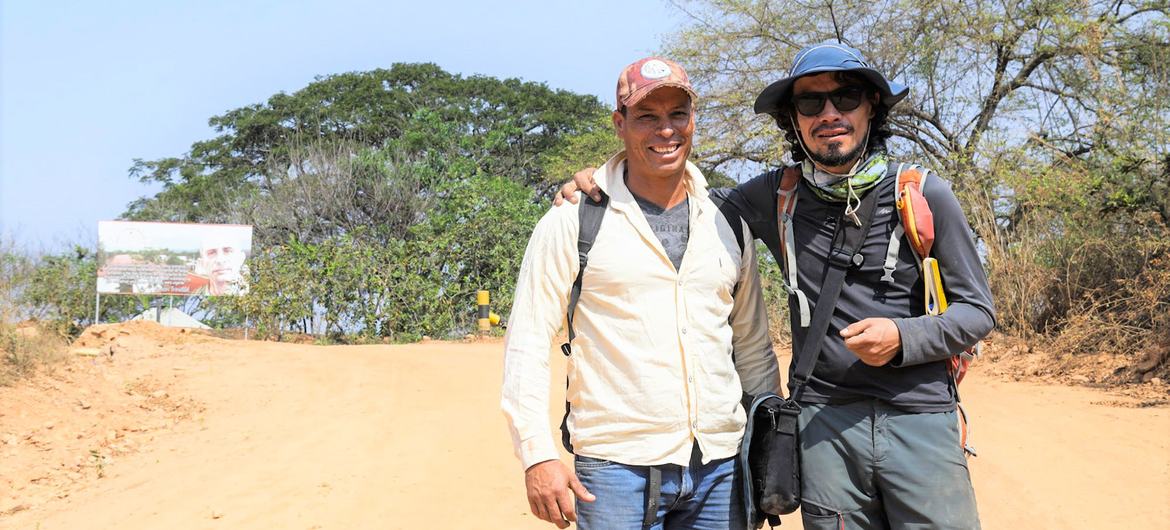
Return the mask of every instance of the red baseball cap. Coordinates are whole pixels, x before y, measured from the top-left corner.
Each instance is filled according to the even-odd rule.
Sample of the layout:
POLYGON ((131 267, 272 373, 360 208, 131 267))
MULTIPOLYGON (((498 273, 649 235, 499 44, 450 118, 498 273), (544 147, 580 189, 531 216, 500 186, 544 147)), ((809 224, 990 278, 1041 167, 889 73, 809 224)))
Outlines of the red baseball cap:
POLYGON ((618 79, 616 94, 617 108, 632 106, 658 88, 667 87, 676 87, 685 90, 693 102, 699 98, 691 85, 684 69, 676 63, 667 59, 656 57, 647 57, 631 64, 624 69, 618 79))

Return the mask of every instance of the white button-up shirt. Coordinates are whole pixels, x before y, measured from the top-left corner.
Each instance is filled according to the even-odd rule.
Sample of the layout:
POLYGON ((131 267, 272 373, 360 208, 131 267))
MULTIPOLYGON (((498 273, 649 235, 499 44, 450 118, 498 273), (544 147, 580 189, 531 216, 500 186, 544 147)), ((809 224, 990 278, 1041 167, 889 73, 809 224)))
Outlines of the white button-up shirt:
MULTIPOLYGON (((737 454, 745 423, 740 393, 779 392, 778 361, 772 352, 753 242, 746 226, 742 253, 731 226, 707 196, 706 180, 689 161, 684 181, 690 203, 689 242, 677 271, 623 180, 625 156, 620 152, 595 174, 595 179, 611 199, 589 258, 573 320, 576 333, 569 360, 567 398, 571 405, 568 425, 575 454, 633 465, 688 464, 694 440, 698 442, 704 462, 737 454)), ((549 354, 553 339, 564 321, 571 288, 578 273, 578 205, 568 204, 552 208, 535 227, 522 262, 506 338, 502 407, 509 424, 516 452, 524 467, 559 457, 549 421, 549 354)))

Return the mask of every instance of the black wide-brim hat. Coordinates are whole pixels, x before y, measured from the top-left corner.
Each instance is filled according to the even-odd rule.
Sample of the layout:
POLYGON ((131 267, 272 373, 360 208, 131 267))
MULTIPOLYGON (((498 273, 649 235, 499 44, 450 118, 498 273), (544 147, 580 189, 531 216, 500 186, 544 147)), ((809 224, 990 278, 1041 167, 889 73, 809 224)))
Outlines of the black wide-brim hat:
POLYGON ((826 41, 802 49, 795 57, 788 76, 767 86, 756 99, 754 109, 757 114, 774 114, 782 110, 790 100, 792 95, 792 87, 796 79, 807 75, 827 72, 844 71, 854 72, 866 78, 880 92, 880 102, 891 108, 907 95, 909 90, 907 86, 888 80, 879 72, 871 67, 859 50, 833 41, 826 41))

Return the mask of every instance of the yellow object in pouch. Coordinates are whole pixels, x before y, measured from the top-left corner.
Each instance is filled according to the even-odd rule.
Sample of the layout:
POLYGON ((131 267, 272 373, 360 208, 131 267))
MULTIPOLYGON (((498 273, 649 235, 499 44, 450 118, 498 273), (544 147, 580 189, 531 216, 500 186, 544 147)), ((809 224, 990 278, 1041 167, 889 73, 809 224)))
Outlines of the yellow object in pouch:
POLYGON ((937 260, 931 257, 927 257, 922 261, 924 288, 925 288, 925 309, 927 314, 932 315, 938 315, 944 312, 947 308, 947 303, 942 284, 941 275, 937 260))

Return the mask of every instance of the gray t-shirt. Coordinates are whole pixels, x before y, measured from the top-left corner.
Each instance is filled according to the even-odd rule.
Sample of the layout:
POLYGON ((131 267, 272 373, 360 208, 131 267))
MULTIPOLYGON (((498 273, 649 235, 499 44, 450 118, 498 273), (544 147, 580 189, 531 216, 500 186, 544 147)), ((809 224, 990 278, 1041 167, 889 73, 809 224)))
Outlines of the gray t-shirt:
POLYGON ((689 198, 669 209, 665 209, 636 195, 631 192, 641 209, 648 223, 658 238, 677 271, 681 266, 681 262, 689 240, 689 198))

